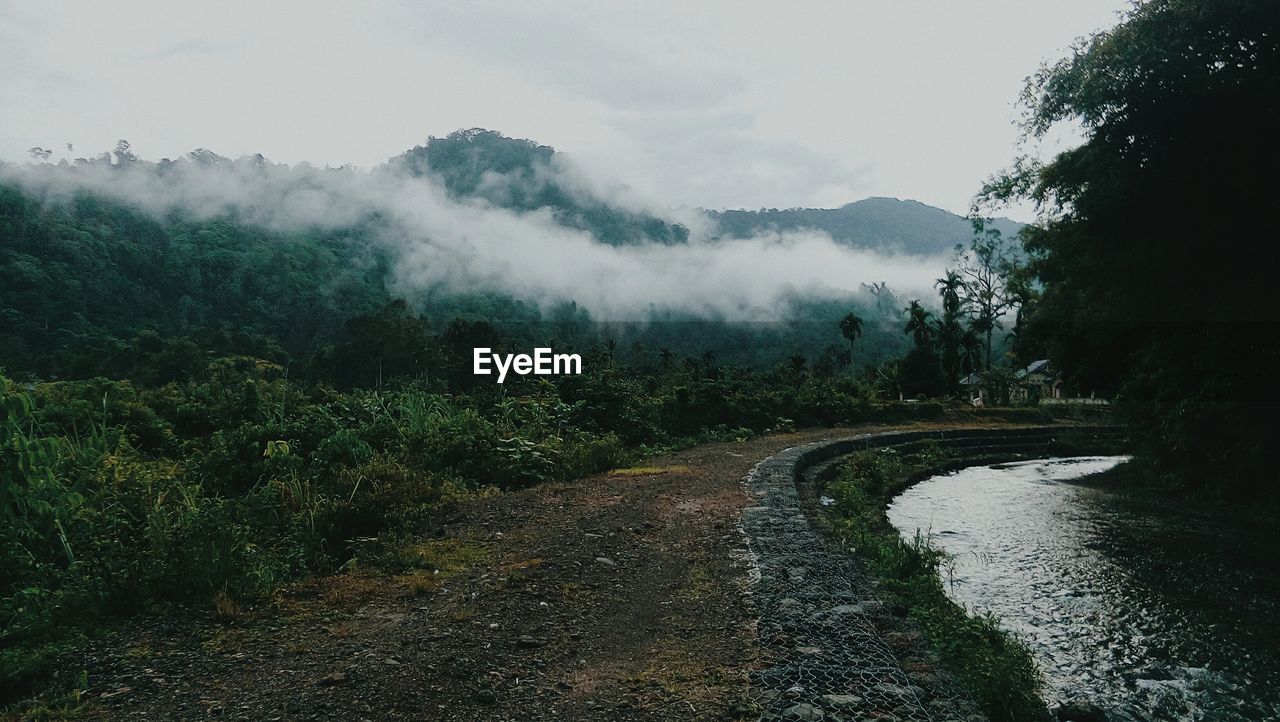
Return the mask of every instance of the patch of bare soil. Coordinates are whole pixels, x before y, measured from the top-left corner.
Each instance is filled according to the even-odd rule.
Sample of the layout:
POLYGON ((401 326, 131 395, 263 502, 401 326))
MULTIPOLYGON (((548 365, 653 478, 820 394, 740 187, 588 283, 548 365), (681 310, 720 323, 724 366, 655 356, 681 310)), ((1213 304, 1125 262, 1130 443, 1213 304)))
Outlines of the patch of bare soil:
POLYGON ((420 553, 441 569, 441 574, 350 572, 292 587, 268 610, 250 610, 221 623, 210 614, 143 621, 87 652, 89 716, 104 719, 249 719, 645 720, 737 719, 748 671, 758 656, 744 593, 747 571, 738 557, 746 543, 738 529, 740 510, 748 502, 740 481, 756 462, 787 447, 877 429, 861 427, 798 432, 742 442, 705 445, 646 462, 644 466, 467 502, 439 539, 423 539, 420 553))

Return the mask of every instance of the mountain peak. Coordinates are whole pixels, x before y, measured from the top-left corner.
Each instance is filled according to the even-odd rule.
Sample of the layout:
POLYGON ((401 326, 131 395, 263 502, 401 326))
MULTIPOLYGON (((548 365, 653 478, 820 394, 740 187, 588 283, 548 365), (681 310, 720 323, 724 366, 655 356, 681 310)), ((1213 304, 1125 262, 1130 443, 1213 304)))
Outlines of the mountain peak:
MULTIPOLYGON (((966 218, 916 200, 877 196, 855 201, 836 208, 815 208, 709 211, 709 215, 719 223, 722 234, 730 236, 748 236, 767 231, 787 231, 814 230, 824 232, 845 245, 892 253, 903 253, 919 256, 950 255, 957 244, 966 244, 972 235, 972 223, 966 218)), ((1018 234, 1024 225, 1002 217, 991 225, 1009 237, 1018 234)))

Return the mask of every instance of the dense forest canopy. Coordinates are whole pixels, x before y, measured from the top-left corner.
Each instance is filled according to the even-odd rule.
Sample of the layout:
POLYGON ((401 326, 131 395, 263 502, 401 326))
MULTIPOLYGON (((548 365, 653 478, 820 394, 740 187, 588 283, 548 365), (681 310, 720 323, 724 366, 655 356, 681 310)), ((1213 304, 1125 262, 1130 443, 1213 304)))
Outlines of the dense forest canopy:
MULTIPOLYGON (((472 268, 459 276, 472 231, 461 224, 488 206, 507 210, 497 234, 519 234, 530 228, 542 235, 513 239, 534 255, 557 234, 585 233, 604 246, 646 249, 688 245, 691 232, 681 224, 609 200, 592 190, 550 147, 474 128, 429 140, 366 177, 352 170, 275 165, 259 156, 232 160, 206 150, 153 164, 138 157, 126 142, 98 158, 6 169, 0 186, 0 266, 8 281, 0 289, 0 329, 10 340, 0 352, 0 366, 12 373, 59 379, 121 374, 142 332, 185 337, 220 350, 274 348, 274 360, 306 364, 351 338, 348 322, 403 298, 431 332, 442 332, 454 318, 487 322, 515 344, 548 343, 583 348, 612 339, 626 357, 636 348, 694 356, 710 352, 724 362, 766 367, 798 353, 816 359, 842 344, 833 324, 852 308, 868 320, 858 365, 894 359, 908 348, 898 318, 906 302, 889 284, 865 284, 852 292, 790 287, 785 279, 770 281, 758 297, 771 306, 766 315, 746 308, 727 324, 722 309, 655 295, 650 309, 633 311, 630 320, 601 315, 573 298, 549 299, 535 289, 521 292, 507 271, 472 268), (402 191, 388 179, 402 172, 438 184, 449 198, 421 210, 404 201, 405 213, 445 218, 425 231, 370 198, 402 191), (428 254, 407 272, 405 237, 441 229, 458 237, 458 245, 428 254)), ((886 248, 905 233, 949 250, 965 237, 967 222, 938 209, 895 201, 841 232, 841 242, 886 248)), ((707 252, 751 255, 745 241, 728 239, 702 242, 707 252)), ((752 246, 775 255, 788 252, 786 236, 752 246)), ((703 298, 717 298, 716 280, 704 276, 703 298)), ((749 279, 733 279, 744 290, 756 285, 749 279)), ((709 261, 697 255, 680 266, 709 261)), ((752 229, 775 233, 792 227, 752 229)))
POLYGON ((1138 5, 1120 26, 1084 40, 1071 55, 1031 77, 1024 96, 1027 133, 1040 138, 1065 121, 1081 125, 1086 141, 1043 164, 1022 160, 987 186, 983 202, 1028 198, 1040 205, 1042 220, 1024 234, 1041 291, 1024 309, 1018 344, 1024 356, 1050 356, 1079 385, 1119 395, 1144 443, 1144 456, 1162 472, 1196 486, 1251 496, 1280 494, 1266 458, 1277 430, 1275 369, 1280 367, 1280 304, 1269 275, 1280 259, 1272 210, 1280 191, 1275 169, 1280 161, 1280 142, 1274 130, 1280 98, 1280 3, 1248 0, 1155 0, 1138 5))

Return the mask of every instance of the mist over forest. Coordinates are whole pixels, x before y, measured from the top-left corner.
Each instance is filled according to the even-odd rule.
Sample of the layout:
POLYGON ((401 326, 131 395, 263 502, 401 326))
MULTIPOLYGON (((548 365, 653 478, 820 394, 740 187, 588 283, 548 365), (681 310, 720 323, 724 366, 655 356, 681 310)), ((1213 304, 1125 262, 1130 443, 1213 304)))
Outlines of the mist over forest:
MULTIPOLYGON (((431 140, 369 171, 272 163, 261 156, 230 159, 202 149, 175 160, 146 161, 123 142, 114 152, 55 163, 36 148, 37 163, 4 166, 3 222, 14 231, 3 252, 18 273, 0 300, 6 324, 24 343, 6 348, 6 366, 62 376, 70 369, 34 364, 22 354, 49 356, 51 343, 110 349, 144 330, 176 335, 225 326, 262 331, 297 356, 313 353, 342 338, 342 323, 401 298, 439 330, 453 318, 487 322, 521 342, 556 342, 582 347, 606 340, 693 355, 711 352, 727 361, 767 365, 797 353, 816 356, 840 340, 834 322, 854 308, 871 318, 867 362, 880 362, 906 349, 898 316, 908 297, 933 299, 933 283, 973 232, 968 220, 913 202, 874 198, 834 210, 704 212, 655 208, 620 186, 594 184, 549 147, 476 128, 431 140), (61 341, 43 332, 61 328, 61 341)), ((1019 225, 1004 221, 999 227, 1015 236, 1019 225)))
POLYGON ((1256 0, 1084 0, 1035 7, 869 2, 816 7, 566 4, 502 6, 337 3, 307 18, 270 6, 130 6, 0 4, 0 60, 16 69, 1 90, 0 205, 0 719, 582 719, 659 720, 904 719, 1246 721, 1280 718, 1280 562, 1272 552, 1280 509, 1273 450, 1280 430, 1280 304, 1273 206, 1280 195, 1280 2, 1256 0), (144 133, 91 152, 48 134, 116 138, 115 123, 144 133), (771 195, 818 207, 725 207, 771 195), (566 361, 545 374, 536 358, 566 361))

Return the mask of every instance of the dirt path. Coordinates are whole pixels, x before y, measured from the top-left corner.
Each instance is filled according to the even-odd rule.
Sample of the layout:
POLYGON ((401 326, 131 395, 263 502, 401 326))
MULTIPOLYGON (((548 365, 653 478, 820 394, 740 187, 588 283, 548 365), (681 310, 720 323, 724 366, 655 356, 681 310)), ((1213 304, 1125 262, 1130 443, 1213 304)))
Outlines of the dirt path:
POLYGON ((700 447, 649 461, 644 467, 467 502, 440 540, 425 540, 418 553, 438 564, 441 574, 346 573, 290 589, 268 610, 249 611, 227 624, 205 616, 147 622, 123 639, 114 639, 89 654, 91 716, 107 719, 448 719, 452 720, 735 719, 756 651, 753 624, 744 599, 743 537, 738 529, 741 508, 749 502, 740 482, 755 463, 789 446, 876 430, 865 425, 854 429, 824 429, 700 447))

